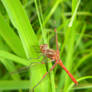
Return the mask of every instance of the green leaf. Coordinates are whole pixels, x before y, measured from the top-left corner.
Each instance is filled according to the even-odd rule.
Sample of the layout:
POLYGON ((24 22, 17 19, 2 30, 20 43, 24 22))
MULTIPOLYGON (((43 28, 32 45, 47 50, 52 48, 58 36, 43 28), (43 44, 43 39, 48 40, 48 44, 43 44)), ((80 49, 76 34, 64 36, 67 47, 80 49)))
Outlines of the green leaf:
POLYGON ((9 25, 7 22, 6 24, 6 22, 1 14, 0 15, 0 34, 5 41, 8 45, 14 52, 15 53, 20 56, 25 57, 25 53, 23 47, 19 38, 14 31, 9 25))
POLYGON ((18 89, 16 90, 21 89, 29 89, 30 87, 30 81, 26 80, 1 80, 0 83, 0 90, 11 90, 18 89))
MULTIPOLYGON (((29 60, 30 57, 33 58, 38 56, 38 54, 33 54, 35 50, 33 49, 35 48, 30 48, 34 45, 38 45, 38 42, 35 34, 34 33, 34 32, 30 23, 24 9, 23 8, 19 0, 11 1, 13 0, 1 0, 8 13, 9 16, 12 23, 17 30, 23 46, 24 50, 26 54, 26 56, 29 60)), ((38 65, 37 67, 39 66, 39 71, 40 69, 39 73, 36 69, 36 67, 32 68, 31 69, 30 81, 31 87, 29 88, 33 89, 31 88, 38 83, 42 77, 43 75, 46 71, 45 67, 44 65, 38 65), (35 69, 35 73, 34 71, 35 69)), ((41 92, 41 90, 45 92, 47 92, 48 88, 49 87, 44 88, 45 84, 46 86, 48 81, 47 79, 46 81, 41 83, 41 86, 37 86, 39 87, 35 88, 35 92, 39 89, 41 92)), ((39 62, 39 60, 35 60, 33 61, 39 62)))

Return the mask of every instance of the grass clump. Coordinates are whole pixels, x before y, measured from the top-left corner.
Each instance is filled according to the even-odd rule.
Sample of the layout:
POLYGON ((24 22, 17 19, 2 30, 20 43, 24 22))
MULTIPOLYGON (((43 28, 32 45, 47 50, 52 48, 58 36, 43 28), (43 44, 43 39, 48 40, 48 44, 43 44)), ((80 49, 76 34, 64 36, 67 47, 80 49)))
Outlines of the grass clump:
POLYGON ((16 1, 10 0, 1 0, 0 3, 0 90, 2 91, 11 92, 12 90, 16 90, 16 92, 27 92, 33 88, 41 79, 45 72, 49 71, 49 70, 52 65, 51 63, 46 64, 34 64, 26 73, 18 74, 20 73, 9 74, 13 71, 17 71, 17 68, 30 65, 31 62, 40 62, 42 58, 36 59, 30 59, 39 57, 39 55, 34 47, 34 46, 38 46, 41 44, 48 44, 50 48, 56 49, 55 37, 54 28, 57 28, 58 38, 58 42, 60 49, 60 57, 67 68, 74 76, 78 81, 80 85, 76 86, 75 86, 65 72, 66 71, 62 71, 61 67, 58 66, 50 73, 42 81, 34 90, 34 92, 78 92, 76 91, 85 92, 91 92, 92 90, 92 74, 91 70, 92 64, 91 65, 92 51, 92 38, 91 34, 92 26, 91 22, 92 18, 91 7, 92 1, 87 2, 87 0, 84 1, 80 0, 53 0, 53 2, 50 0, 46 0, 42 1, 38 0, 14 0, 16 1))

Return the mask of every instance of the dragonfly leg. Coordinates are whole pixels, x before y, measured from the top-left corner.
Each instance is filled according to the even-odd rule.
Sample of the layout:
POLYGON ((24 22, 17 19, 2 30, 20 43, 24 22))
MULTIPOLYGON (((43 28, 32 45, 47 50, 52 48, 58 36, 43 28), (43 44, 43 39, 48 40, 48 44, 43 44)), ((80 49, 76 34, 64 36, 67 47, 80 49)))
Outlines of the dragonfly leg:
POLYGON ((46 75, 54 69, 57 64, 57 62, 55 62, 55 64, 50 68, 49 72, 47 72, 43 75, 42 79, 45 78, 46 75))
POLYGON ((57 62, 55 62, 55 63, 50 69, 50 71, 46 72, 43 76, 41 80, 31 89, 34 90, 34 88, 35 88, 39 85, 49 72, 50 72, 54 69, 57 64, 57 62))
POLYGON ((50 60, 46 62, 44 62, 46 58, 47 60, 47 57, 44 57, 41 62, 42 64, 54 62, 56 60, 50 60))

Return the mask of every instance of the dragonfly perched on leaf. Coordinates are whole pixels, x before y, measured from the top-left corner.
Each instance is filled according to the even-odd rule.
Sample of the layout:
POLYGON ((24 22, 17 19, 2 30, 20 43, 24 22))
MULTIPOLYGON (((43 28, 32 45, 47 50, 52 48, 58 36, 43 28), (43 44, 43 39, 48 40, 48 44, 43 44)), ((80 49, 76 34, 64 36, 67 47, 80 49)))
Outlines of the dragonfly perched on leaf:
MULTIPOLYGON (((77 80, 73 77, 73 76, 67 69, 62 62, 62 60, 60 58, 59 50, 58 43, 57 32, 55 28, 56 38, 56 50, 55 50, 48 48, 48 44, 44 44, 40 45, 39 50, 38 48, 38 53, 40 51, 42 54, 43 55, 51 60, 52 61, 50 62, 55 61, 54 65, 50 68, 49 72, 46 72, 43 76, 41 80, 40 79, 39 83, 37 83, 34 87, 33 89, 38 86, 38 84, 44 79, 47 74, 55 68, 57 64, 61 66, 63 70, 64 68, 65 71, 71 79, 77 86, 78 84, 77 80)), ((45 64, 43 63, 44 59, 43 58, 42 62, 33 62, 34 65, 34 63, 38 63, 45 64)), ((34 58, 32 59, 36 59, 40 58, 40 56, 38 58, 34 58)), ((31 64, 32 64, 32 63, 31 62, 31 64)), ((28 68, 29 68, 29 67, 28 66, 28 68)))

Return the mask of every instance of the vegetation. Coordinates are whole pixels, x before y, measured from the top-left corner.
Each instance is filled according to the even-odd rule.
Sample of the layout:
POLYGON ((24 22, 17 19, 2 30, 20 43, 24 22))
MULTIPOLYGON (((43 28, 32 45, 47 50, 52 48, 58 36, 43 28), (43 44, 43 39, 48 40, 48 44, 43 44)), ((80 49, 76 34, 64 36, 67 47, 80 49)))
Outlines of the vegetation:
POLYGON ((0 92, 13 92, 14 90, 17 92, 25 92, 32 91, 32 89, 38 82, 39 84, 34 88, 34 92, 92 92, 92 61, 91 63, 92 55, 92 30, 92 26, 91 22, 92 18, 92 12, 91 14, 92 8, 91 9, 92 1, 90 0, 52 0, 0 0, 0 92), (79 84, 76 87, 74 84, 63 69, 59 66, 58 66, 51 72, 39 83, 39 82, 42 78, 42 77, 50 68, 53 64, 55 62, 51 63, 41 64, 40 63, 42 59, 43 58, 35 59, 32 58, 36 58, 40 56, 40 54, 36 52, 41 48, 37 48, 35 47, 39 47, 40 44, 48 44, 50 48, 56 49, 55 34, 54 29, 56 28, 57 29, 58 37, 58 42, 60 50, 60 57, 67 68, 74 76, 77 80, 79 84), (18 70, 18 68, 29 66, 32 62, 38 62, 33 64, 30 68, 26 69, 28 70, 27 72, 23 71, 23 73, 11 73, 18 70))

